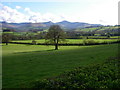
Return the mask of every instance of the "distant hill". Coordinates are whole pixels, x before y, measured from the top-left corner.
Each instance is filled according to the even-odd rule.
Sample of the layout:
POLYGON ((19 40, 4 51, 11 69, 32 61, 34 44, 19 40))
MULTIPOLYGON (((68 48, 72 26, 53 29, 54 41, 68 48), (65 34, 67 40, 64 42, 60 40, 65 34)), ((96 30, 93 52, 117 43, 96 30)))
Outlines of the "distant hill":
POLYGON ((99 24, 92 24, 80 22, 73 22, 64 21, 56 23, 57 24, 63 27, 63 28, 70 29, 84 28, 89 27, 94 27, 103 26, 99 24))
POLYGON ((50 21, 48 22, 34 23, 13 23, 1 22, 2 24, 2 28, 8 28, 13 29, 17 31, 26 31, 36 29, 47 29, 52 25, 56 24, 61 26, 64 30, 75 30, 79 28, 95 27, 103 26, 99 24, 92 24, 80 22, 75 22, 63 21, 55 23, 54 23, 50 21))

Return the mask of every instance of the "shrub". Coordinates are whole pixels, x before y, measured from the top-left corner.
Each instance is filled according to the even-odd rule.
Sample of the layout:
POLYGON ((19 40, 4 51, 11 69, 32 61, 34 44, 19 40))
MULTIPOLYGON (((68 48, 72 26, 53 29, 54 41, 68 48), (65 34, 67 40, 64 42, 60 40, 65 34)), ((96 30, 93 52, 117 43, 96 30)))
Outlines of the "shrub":
POLYGON ((119 71, 118 65, 120 65, 119 60, 118 58, 111 58, 113 59, 108 59, 105 63, 101 64, 92 65, 92 66, 83 67, 79 67, 69 72, 66 72, 56 77, 52 78, 50 78, 38 81, 32 82, 31 85, 32 88, 53 89, 51 88, 60 89, 74 89, 79 88, 79 89, 96 88, 119 88, 120 86, 120 80, 118 71, 119 71))
POLYGON ((83 45, 88 44, 92 44, 99 43, 94 41, 95 40, 89 40, 83 39, 83 45))
POLYGON ((88 45, 89 44, 92 44, 97 43, 93 40, 87 40, 88 45))

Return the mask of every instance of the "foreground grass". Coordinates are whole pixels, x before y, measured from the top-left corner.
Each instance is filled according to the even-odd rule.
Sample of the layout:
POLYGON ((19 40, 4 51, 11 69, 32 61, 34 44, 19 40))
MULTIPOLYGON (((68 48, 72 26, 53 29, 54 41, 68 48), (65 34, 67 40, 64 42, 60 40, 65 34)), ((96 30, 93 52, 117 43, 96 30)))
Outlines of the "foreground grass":
POLYGON ((93 65, 84 67, 80 67, 76 68, 73 70, 69 72, 66 72, 56 77, 50 77, 52 78, 44 79, 39 81, 39 80, 32 82, 30 86, 32 87, 30 88, 49 89, 64 89, 68 90, 79 89, 98 88, 103 88, 116 89, 120 88, 120 77, 119 79, 120 75, 119 71, 120 67, 119 69, 120 61, 119 63, 120 58, 116 57, 112 57, 107 60, 106 61, 105 63, 93 65))
POLYGON ((4 46, 3 44, 3 88, 17 88, 22 87, 32 81, 38 80, 49 77, 58 75, 64 72, 65 71, 69 71, 72 69, 80 66, 81 67, 94 64, 103 63, 105 59, 106 59, 111 56, 116 56, 118 52, 118 45, 116 44, 109 45, 91 46, 62 46, 58 48, 61 48, 57 51, 53 50, 54 47, 52 46, 47 46, 29 45, 21 45, 11 44, 7 46, 4 46))

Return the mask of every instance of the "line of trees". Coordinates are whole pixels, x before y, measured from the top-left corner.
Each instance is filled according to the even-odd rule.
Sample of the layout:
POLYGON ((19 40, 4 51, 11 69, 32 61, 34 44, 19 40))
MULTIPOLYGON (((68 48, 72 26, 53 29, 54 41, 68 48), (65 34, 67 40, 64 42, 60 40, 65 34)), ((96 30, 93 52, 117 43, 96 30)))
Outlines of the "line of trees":
MULTIPOLYGON (((80 38, 80 36, 86 36, 87 39, 89 35, 90 36, 94 36, 96 32, 95 31, 91 32, 76 31, 66 31, 66 32, 58 25, 52 25, 48 30, 48 32, 43 32, 35 34, 29 34, 27 31, 25 34, 21 35, 15 35, 11 33, 3 33, 2 36, 2 41, 4 44, 5 42, 7 46, 11 39, 12 40, 28 40, 43 39, 43 37, 46 41, 46 43, 50 43, 55 45, 55 50, 58 50, 58 44, 61 42, 65 41, 65 38, 80 38)), ((105 31, 96 31, 99 33, 104 36, 106 36, 106 38, 111 38, 109 37, 113 35, 109 32, 105 33, 105 31)))
MULTIPOLYGON (((47 33, 45 35, 44 33, 44 38, 49 41, 46 43, 51 43, 55 45, 55 50, 58 50, 58 46, 59 42, 65 41, 66 35, 64 31, 63 31, 59 25, 54 25, 50 26, 50 27, 47 33)), ((23 39, 27 37, 23 36, 21 37, 17 36, 16 38, 16 36, 9 33, 3 33, 2 36, 2 41, 4 44, 5 42, 7 46, 8 44, 10 41, 10 40, 14 39, 18 39, 17 38, 24 40, 23 39)), ((40 35, 41 37, 43 33, 41 34, 41 33, 37 35, 32 37, 32 36, 28 36, 27 39, 29 37, 29 39, 34 39, 38 38, 36 39, 40 38, 40 35)))

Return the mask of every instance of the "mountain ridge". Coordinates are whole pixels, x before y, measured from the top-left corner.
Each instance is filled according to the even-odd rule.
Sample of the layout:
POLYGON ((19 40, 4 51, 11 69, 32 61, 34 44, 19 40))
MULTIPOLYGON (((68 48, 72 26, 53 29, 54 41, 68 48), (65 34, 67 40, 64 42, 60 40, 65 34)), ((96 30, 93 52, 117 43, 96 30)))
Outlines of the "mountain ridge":
POLYGON ((92 24, 81 22, 71 22, 67 21, 63 20, 65 21, 57 22, 55 23, 50 21, 46 22, 34 23, 29 22, 17 23, 12 23, 4 22, 0 22, 2 24, 2 28, 1 26, 2 30, 4 28, 8 28, 16 30, 20 31, 18 30, 27 31, 33 29, 47 29, 52 25, 60 25, 62 29, 63 28, 65 30, 71 30, 81 28, 91 27, 95 27, 104 26, 100 24, 92 24))

